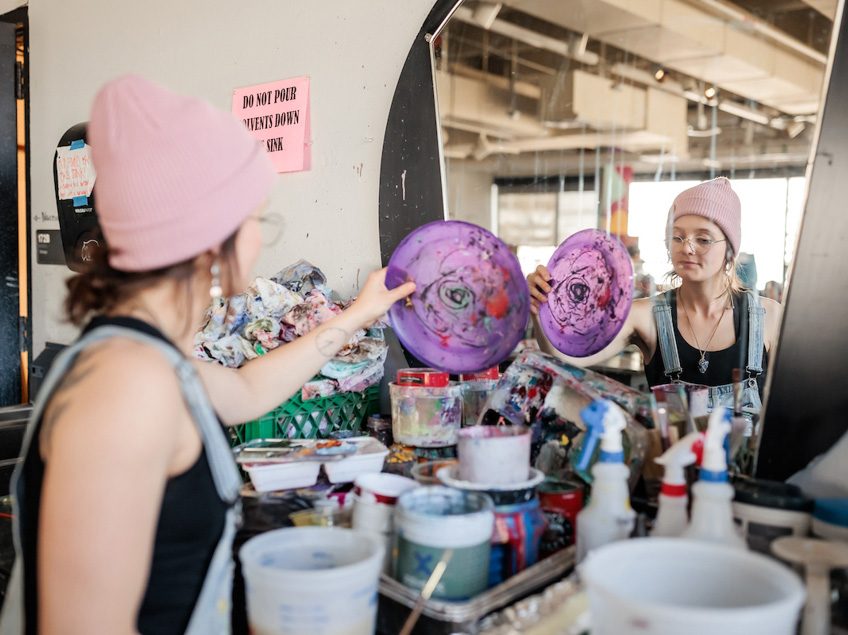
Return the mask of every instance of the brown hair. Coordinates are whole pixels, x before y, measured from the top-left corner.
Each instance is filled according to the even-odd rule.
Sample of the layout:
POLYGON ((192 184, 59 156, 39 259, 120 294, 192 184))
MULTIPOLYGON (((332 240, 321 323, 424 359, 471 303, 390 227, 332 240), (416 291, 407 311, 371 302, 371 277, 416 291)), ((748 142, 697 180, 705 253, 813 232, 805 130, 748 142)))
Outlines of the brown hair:
MULTIPOLYGON (((105 313, 134 295, 166 279, 173 280, 183 287, 185 300, 190 296, 192 279, 195 273, 197 257, 150 271, 128 272, 115 269, 108 263, 109 248, 102 236, 97 239, 101 246, 93 251, 92 258, 86 270, 71 277, 66 283, 68 293, 63 304, 67 320, 77 326, 81 326, 91 316, 105 313)), ((229 294, 235 293, 235 282, 238 272, 238 265, 235 253, 237 230, 222 243, 219 255, 226 281, 222 281, 223 289, 229 294)))

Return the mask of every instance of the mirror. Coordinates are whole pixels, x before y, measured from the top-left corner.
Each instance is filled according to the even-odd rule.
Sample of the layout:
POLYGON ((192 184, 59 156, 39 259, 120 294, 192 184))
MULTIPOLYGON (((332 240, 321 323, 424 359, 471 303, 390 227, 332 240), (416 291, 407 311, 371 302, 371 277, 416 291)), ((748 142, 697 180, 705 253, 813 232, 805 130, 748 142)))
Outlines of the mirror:
MULTIPOLYGON (((805 172, 816 127, 837 2, 771 2, 764 0, 658 0, 647 2, 616 0, 511 0, 500 2, 468 1, 459 6, 435 43, 437 96, 446 169, 448 217, 478 223, 514 247, 525 274, 546 263, 559 243, 578 230, 595 227, 617 235, 632 254, 636 298, 668 288, 669 259, 665 227, 669 209, 677 193, 700 182, 720 176, 728 177, 742 204, 742 234, 737 270, 745 285, 780 302, 797 240, 805 197, 805 172)), ((601 367, 636 386, 645 387, 640 360, 624 357, 601 367)))
POLYGON ((516 248, 525 270, 547 260, 556 244, 576 230, 595 226, 618 235, 641 259, 641 271, 661 281, 669 267, 663 235, 666 215, 674 196, 694 183, 719 176, 729 177, 743 204, 742 253, 753 255, 757 270, 756 288, 764 292, 768 281, 782 284, 793 255, 803 205, 805 172, 816 122, 836 3, 774 3, 763 0, 628 2, 608 0, 513 0, 506 2, 466 2, 456 10, 437 44, 437 90, 447 174, 449 216, 486 226, 516 248))

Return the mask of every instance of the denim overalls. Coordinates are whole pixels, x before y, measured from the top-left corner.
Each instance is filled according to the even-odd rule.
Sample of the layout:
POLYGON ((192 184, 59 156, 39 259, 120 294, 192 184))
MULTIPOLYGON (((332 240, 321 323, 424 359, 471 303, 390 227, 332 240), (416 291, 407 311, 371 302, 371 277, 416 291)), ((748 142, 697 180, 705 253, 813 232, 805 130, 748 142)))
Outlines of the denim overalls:
MULTIPOLYGON (((746 371, 748 376, 744 380, 741 404, 743 413, 749 420, 753 420, 760 412, 762 405, 756 377, 763 372, 764 322, 765 309, 761 305, 758 295, 752 291, 746 291, 748 302, 748 347, 746 371)), ((661 354, 664 372, 670 383, 679 383, 682 370, 679 358, 671 312, 670 298, 673 291, 669 291, 664 294, 658 295, 654 300, 653 312, 658 334, 658 346, 661 354)), ((709 387, 708 408, 711 412, 715 406, 733 407, 733 383, 709 387)))
MULTIPOLYGON (((53 393, 79 353, 89 345, 114 337, 123 337, 147 344, 159 350, 171 364, 179 380, 183 397, 201 436, 216 489, 221 500, 229 504, 221 537, 215 549, 186 631, 186 635, 218 635, 230 632, 230 608, 233 565, 232 544, 240 514, 240 488, 242 483, 229 446, 201 381, 190 361, 171 346, 158 339, 138 331, 117 326, 106 325, 94 329, 57 357, 38 395, 23 444, 22 456, 26 457, 31 443, 38 433, 44 409, 53 393)), ((10 580, 0 622, 0 635, 19 635, 24 632, 22 550, 18 518, 22 508, 22 496, 26 496, 26 484, 22 478, 23 465, 19 464, 14 473, 11 490, 14 495, 13 503, 15 517, 14 532, 16 559, 10 580)))

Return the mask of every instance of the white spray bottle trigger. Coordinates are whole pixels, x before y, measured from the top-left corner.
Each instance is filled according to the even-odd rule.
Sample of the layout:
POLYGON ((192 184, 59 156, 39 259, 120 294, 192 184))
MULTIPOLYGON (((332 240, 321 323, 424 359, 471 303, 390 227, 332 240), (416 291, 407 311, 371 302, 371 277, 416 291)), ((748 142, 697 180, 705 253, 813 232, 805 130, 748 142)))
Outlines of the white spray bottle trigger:
POLYGON ((710 415, 704 443, 704 453, 701 476, 701 480, 717 480, 718 475, 724 475, 723 480, 726 480, 727 462, 727 451, 725 447, 725 438, 731 429, 730 417, 732 412, 723 407, 716 407, 710 415))
POLYGON ((676 443, 659 457, 655 458, 655 462, 664 467, 663 485, 680 486, 686 486, 684 468, 694 463, 697 457, 692 448, 696 442, 703 439, 703 432, 692 432, 676 443))

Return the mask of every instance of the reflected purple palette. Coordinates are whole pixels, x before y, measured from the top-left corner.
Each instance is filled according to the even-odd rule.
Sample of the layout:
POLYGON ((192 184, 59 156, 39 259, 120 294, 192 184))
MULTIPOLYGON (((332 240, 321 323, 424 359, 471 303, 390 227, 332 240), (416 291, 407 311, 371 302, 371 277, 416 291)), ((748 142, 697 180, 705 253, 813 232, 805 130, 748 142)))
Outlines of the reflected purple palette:
POLYGON ((596 229, 588 229, 573 234, 558 247, 548 263, 552 290, 548 297, 548 302, 540 307, 539 317, 542 329, 548 339, 557 350, 572 357, 586 357, 601 351, 612 342, 623 326, 631 308, 633 291, 633 272, 631 259, 624 245, 616 238, 596 229))
POLYGON ((482 227, 460 221, 436 221, 414 230, 400 243, 389 261, 386 284, 391 289, 406 281, 414 281, 418 287, 408 302, 397 302, 389 312, 393 328, 403 344, 416 357, 432 367, 453 373, 477 372, 497 365, 508 356, 523 337, 529 314, 529 293, 517 259, 503 242, 482 227))

